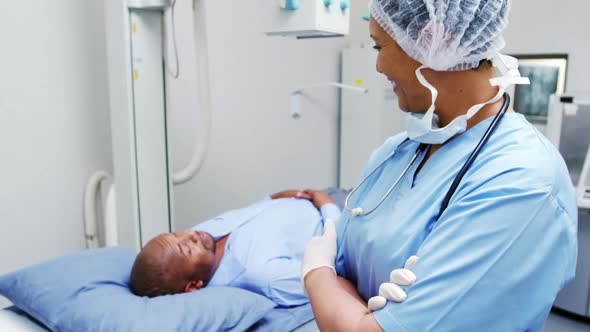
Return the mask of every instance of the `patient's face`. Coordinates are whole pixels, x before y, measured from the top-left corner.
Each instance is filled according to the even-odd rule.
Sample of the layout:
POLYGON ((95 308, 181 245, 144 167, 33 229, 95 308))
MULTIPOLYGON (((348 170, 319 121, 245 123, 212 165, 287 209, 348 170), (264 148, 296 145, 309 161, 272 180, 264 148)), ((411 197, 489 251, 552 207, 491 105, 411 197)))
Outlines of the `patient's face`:
MULTIPOLYGON (((205 232, 197 231, 184 231, 165 234, 160 235, 151 241, 154 245, 158 246, 163 250, 167 251, 168 263, 171 269, 182 276, 200 279, 207 285, 212 276, 213 269, 215 262, 215 241, 211 235, 205 232)), ((147 244, 152 246, 152 243, 147 244)))

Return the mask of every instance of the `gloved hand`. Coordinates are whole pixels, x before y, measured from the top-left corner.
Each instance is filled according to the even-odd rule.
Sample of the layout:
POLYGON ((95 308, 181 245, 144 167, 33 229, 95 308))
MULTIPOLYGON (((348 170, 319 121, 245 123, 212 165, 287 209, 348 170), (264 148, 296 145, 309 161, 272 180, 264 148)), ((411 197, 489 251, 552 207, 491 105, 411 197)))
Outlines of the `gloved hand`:
POLYGON ((312 270, 322 267, 330 267, 335 273, 335 259, 337 251, 336 233, 334 221, 330 219, 327 219, 324 224, 324 232, 323 236, 313 237, 308 243, 305 248, 302 265, 302 284, 304 284, 305 276, 312 270))
POLYGON ((407 296, 406 292, 399 286, 409 286, 415 283, 416 279, 416 275, 409 269, 419 260, 419 256, 411 256, 406 262, 404 268, 393 270, 390 275, 390 282, 381 284, 379 288, 379 296, 375 296, 369 299, 368 304, 368 308, 372 311, 380 310, 385 306, 388 300, 400 303, 406 300, 407 296))

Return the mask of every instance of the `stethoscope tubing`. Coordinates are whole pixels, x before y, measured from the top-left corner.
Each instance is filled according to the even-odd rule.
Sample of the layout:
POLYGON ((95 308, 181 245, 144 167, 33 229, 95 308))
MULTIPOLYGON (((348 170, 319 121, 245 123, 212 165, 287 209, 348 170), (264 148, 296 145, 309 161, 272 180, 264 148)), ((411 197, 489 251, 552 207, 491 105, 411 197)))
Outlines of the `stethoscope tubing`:
MULTIPOLYGON (((495 130, 499 122, 507 111, 510 103, 510 98, 508 94, 504 92, 504 100, 500 110, 494 117, 490 125, 474 149, 471 153, 452 183, 444 198, 436 220, 437 221, 446 209, 452 197, 456 191, 462 179, 479 154, 482 148, 495 130)), ((411 161, 401 173, 393 184, 388 190, 375 207, 366 212, 359 207, 350 209, 349 204, 349 200, 358 189, 379 169, 391 158, 392 158, 400 147, 410 139, 406 138, 403 142, 366 176, 361 181, 346 197, 344 206, 346 210, 350 211, 353 216, 368 216, 381 206, 382 204, 396 187, 412 166, 420 154, 431 145, 422 143, 418 147, 411 161)))
POLYGON ((437 219, 438 220, 446 209, 451 199, 467 171, 479 154, 480 151, 489 139, 489 138, 495 130, 499 122, 506 112, 510 103, 510 97, 506 92, 504 95, 504 100, 500 110, 494 117, 494 118, 481 139, 478 144, 472 152, 463 166, 455 178, 453 182, 442 203, 437 219))
POLYGON ((350 209, 348 204, 350 199, 356 190, 357 190, 386 162, 396 153, 400 146, 409 140, 407 137, 393 152, 378 165, 352 190, 347 197, 345 201, 345 205, 346 209, 350 210, 355 216, 365 216, 370 214, 376 210, 385 200, 389 195, 397 186, 398 184, 415 162, 418 157, 423 150, 429 146, 426 144, 420 144, 415 153, 413 157, 406 167, 401 173, 393 184, 382 198, 375 207, 370 210, 366 212, 363 211, 358 208, 350 209))

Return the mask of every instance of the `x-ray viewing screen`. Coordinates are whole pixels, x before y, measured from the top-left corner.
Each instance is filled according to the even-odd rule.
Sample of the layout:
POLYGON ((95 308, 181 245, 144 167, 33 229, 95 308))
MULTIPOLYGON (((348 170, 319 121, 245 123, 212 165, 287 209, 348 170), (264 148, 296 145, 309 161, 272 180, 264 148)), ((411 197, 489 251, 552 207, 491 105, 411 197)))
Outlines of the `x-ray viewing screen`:
POLYGON ((521 66, 519 69, 522 76, 527 77, 531 80, 531 85, 519 85, 515 86, 514 103, 514 107, 517 111, 525 114, 527 118, 536 119, 543 119, 546 121, 549 105, 549 96, 557 92, 559 72, 559 68, 546 66, 521 66))
POLYGON ((569 170, 573 183, 578 186, 578 184, 583 165, 590 143, 590 106, 579 106, 578 110, 573 112, 564 111, 563 115, 559 150, 565 160, 569 170))

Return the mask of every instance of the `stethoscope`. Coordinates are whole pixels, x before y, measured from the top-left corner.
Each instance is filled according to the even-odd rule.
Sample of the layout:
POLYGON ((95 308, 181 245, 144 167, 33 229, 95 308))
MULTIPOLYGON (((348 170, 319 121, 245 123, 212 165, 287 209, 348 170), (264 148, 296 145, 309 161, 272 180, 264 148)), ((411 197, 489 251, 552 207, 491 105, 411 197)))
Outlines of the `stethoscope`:
MULTIPOLYGON (((396 188, 399 183, 416 161, 422 152, 430 148, 430 144, 421 143, 418 147, 412 159, 389 189, 377 204, 377 205, 366 212, 362 207, 349 208, 349 201, 355 192, 379 169, 392 157, 402 145, 411 140, 407 137, 403 142, 366 176, 362 180, 348 195, 345 201, 344 207, 354 216, 367 216, 374 212, 385 201, 392 191, 396 188)), ((481 149, 496 128, 499 122, 506 112, 510 103, 510 96, 505 92, 503 103, 501 109, 495 116, 492 122, 477 145, 471 153, 469 157, 455 178, 444 199, 437 218, 438 220, 447 207, 460 182, 471 165, 478 155, 481 149)))

